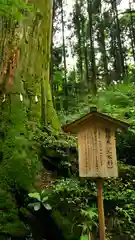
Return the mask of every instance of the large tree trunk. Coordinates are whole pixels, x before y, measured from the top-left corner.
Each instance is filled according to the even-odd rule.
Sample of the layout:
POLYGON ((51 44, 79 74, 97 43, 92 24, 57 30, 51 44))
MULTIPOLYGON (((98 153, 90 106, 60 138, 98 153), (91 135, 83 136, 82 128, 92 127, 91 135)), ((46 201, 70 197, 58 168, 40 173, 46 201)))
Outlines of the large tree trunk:
POLYGON ((25 44, 25 59, 22 55, 23 60, 23 64, 25 64, 27 58, 27 63, 30 69, 23 71, 23 75, 31 75, 31 81, 26 78, 24 78, 26 88, 30 91, 30 95, 32 90, 32 95, 38 95, 41 109, 41 115, 42 125, 45 126, 49 123, 56 131, 60 131, 60 124, 55 110, 53 104, 51 88, 50 79, 50 68, 51 54, 52 32, 53 5, 53 0, 35 0, 35 5, 39 12, 37 12, 36 17, 32 26, 31 25, 32 37, 29 35, 27 47, 25 44), (32 84, 32 88, 31 87, 32 84))
POLYGON ((59 131, 60 129, 60 124, 55 110, 53 105, 50 81, 51 40, 52 36, 52 20, 53 0, 39 0, 35 0, 35 7, 38 11, 31 21, 26 21, 24 26, 20 27, 20 33, 17 34, 18 40, 14 37, 16 32, 15 25, 14 30, 9 33, 6 32, 4 39, 3 37, 4 50, 3 61, 1 64, 1 70, 0 83, 2 87, 4 84, 3 93, 12 93, 12 88, 15 88, 18 93, 23 95, 23 86, 25 90, 30 103, 30 111, 34 111, 32 110, 35 109, 35 103, 34 99, 37 94, 39 102, 38 106, 37 113, 35 113, 42 121, 43 126, 49 123, 53 128, 59 131), (22 85, 22 90, 17 91, 17 80, 14 87, 14 79, 16 75, 19 84, 20 81, 22 85), (16 48, 12 47, 13 44, 14 46, 16 41, 16 48), (41 114, 39 114, 39 108, 41 110, 41 114))

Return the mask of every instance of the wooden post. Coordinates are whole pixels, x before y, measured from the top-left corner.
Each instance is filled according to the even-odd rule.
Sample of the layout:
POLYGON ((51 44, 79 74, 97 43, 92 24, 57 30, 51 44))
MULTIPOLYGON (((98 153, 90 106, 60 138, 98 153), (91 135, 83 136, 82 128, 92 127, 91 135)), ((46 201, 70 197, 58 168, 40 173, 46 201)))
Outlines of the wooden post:
POLYGON ((98 205, 99 221, 99 226, 100 240, 105 240, 105 222, 104 213, 103 198, 103 193, 102 195, 103 191, 103 179, 99 179, 97 180, 98 196, 98 205))

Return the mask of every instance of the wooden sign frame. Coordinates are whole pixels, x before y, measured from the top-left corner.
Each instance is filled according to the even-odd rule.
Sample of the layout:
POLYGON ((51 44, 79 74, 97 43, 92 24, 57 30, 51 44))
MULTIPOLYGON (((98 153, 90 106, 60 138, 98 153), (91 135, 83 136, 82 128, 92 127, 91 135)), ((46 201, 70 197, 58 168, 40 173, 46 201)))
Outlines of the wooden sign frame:
POLYGON ((127 129, 129 125, 126 123, 103 114, 96 111, 91 111, 90 113, 79 119, 65 126, 63 126, 63 130, 68 133, 69 132, 77 135, 78 142, 79 156, 79 173, 80 177, 90 178, 101 178, 118 177, 117 159, 116 152, 116 140, 115 135, 117 128, 127 129))

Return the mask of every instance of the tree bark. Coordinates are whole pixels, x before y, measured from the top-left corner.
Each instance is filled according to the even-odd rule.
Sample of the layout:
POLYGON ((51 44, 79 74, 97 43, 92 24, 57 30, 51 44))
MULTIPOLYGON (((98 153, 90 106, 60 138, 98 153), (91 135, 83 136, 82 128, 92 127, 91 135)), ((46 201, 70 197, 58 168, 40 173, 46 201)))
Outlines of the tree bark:
POLYGON ((118 12, 116 4, 116 1, 112 1, 112 9, 114 13, 114 18, 116 19, 114 19, 116 22, 117 38, 118 48, 117 54, 118 52, 120 64, 120 69, 121 67, 120 71, 122 75, 123 78, 125 74, 125 67, 124 63, 123 50, 121 40, 121 33, 120 24, 118 16, 118 12))
POLYGON ((87 5, 89 20, 89 32, 90 46, 90 50, 91 50, 90 54, 91 70, 91 82, 92 90, 93 94, 96 94, 97 90, 96 82, 97 78, 96 73, 96 68, 95 53, 94 46, 93 31, 93 27, 92 12, 92 2, 91 0, 87 0, 87 5))
POLYGON ((81 11, 80 9, 81 7, 78 2, 78 0, 76 0, 75 9, 75 24, 76 32, 78 43, 77 49, 79 62, 79 70, 80 80, 82 83, 83 79, 83 58, 82 54, 83 56, 82 49, 82 42, 81 38, 82 40, 81 27, 81 23, 80 19, 81 11))
POLYGON ((64 88, 65 98, 64 103, 64 107, 66 111, 68 108, 68 93, 67 78, 67 69, 66 56, 66 52, 65 37, 65 27, 64 16, 63 1, 64 0, 61 0, 61 15, 62 31, 62 35, 63 47, 63 51, 64 67, 64 85, 63 83, 64 88))
POLYGON ((134 22, 133 15, 132 14, 131 1, 129 0, 130 15, 130 24, 129 28, 130 30, 130 35, 131 41, 132 51, 134 62, 135 65, 135 37, 134 22))

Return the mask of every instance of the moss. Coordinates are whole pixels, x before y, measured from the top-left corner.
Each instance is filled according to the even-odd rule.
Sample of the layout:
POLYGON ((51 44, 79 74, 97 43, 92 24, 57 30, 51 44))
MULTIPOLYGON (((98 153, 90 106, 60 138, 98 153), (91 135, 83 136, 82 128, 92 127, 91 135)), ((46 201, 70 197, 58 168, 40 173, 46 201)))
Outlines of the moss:
MULTIPOLYGON (((23 190, 28 191, 32 191, 36 184, 37 178, 37 174, 40 169, 40 165, 36 151, 35 141, 33 139, 33 134, 40 122, 42 116, 41 115, 42 108, 45 103, 46 107, 43 109, 46 119, 46 123, 50 124, 54 131, 59 132, 60 130, 60 124, 55 110, 53 106, 50 84, 49 83, 49 61, 51 32, 50 23, 52 15, 52 1, 36 1, 35 8, 30 18, 23 22, 24 26, 19 29, 25 34, 21 37, 20 33, 15 33, 19 39, 17 42, 14 34, 14 38, 12 44, 16 46, 20 52, 20 57, 14 78, 13 87, 8 90, 8 94, 6 94, 6 101, 2 102, 3 99, 0 99, 0 132, 2 133, 0 136, 1 151, 0 168, 0 186, 1 190, 0 201, 1 228, 0 231, 7 234, 20 236, 24 234, 26 230, 26 226, 22 222, 19 217, 19 206, 16 198, 16 194, 23 190), (42 96, 41 85, 41 79, 43 79, 45 93, 43 104, 41 101, 42 96), (41 11, 40 25, 36 12, 41 11), (34 99, 37 94, 39 102, 36 104, 34 99), (20 94, 23 94, 23 101, 20 101, 20 94), (5 199, 9 199, 6 202, 5 199), (30 127, 35 125, 35 127, 30 127)), ((7 80, 10 78, 7 72, 7 80)), ((7 36, 7 41, 9 40, 7 36)))
POLYGON ((16 207, 16 203, 14 198, 13 198, 11 194, 4 190, 0 188, 0 220, 1 218, 0 231, 2 233, 4 233, 15 236, 22 236, 26 234, 27 230, 27 229, 23 222, 21 222, 18 215, 18 211, 16 207))

